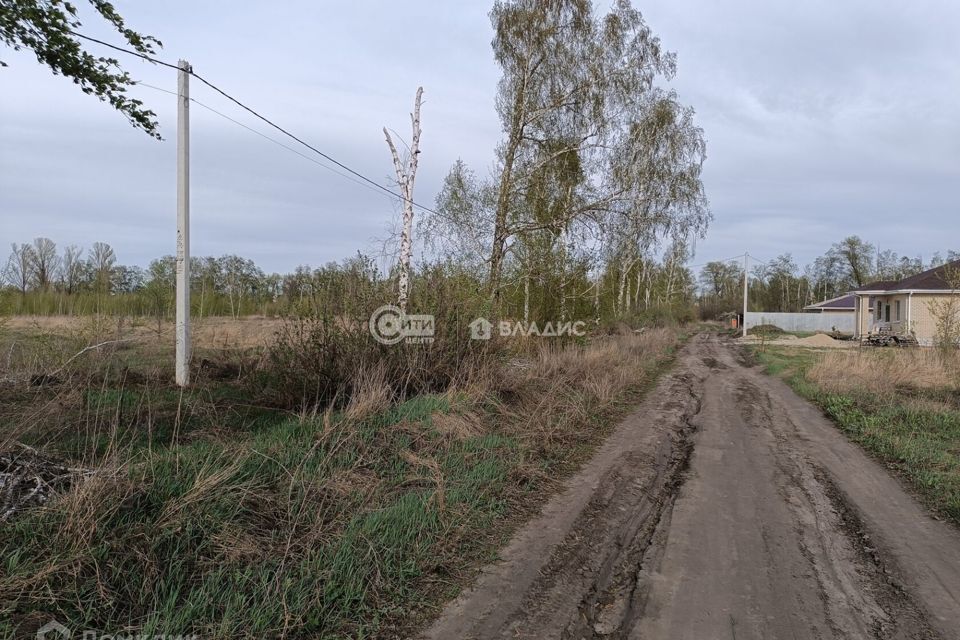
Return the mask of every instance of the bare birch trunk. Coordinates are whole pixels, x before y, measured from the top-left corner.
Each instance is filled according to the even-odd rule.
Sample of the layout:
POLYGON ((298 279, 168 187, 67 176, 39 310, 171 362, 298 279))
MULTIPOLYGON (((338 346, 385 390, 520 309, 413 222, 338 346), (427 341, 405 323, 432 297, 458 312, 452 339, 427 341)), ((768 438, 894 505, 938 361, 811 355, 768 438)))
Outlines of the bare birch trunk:
POLYGON ((524 323, 529 324, 530 298, 530 276, 529 269, 525 271, 524 286, 524 323))
POLYGON ((624 304, 626 287, 628 270, 625 263, 621 265, 621 271, 618 286, 617 305, 618 311, 618 315, 622 316, 624 313, 624 304))
POLYGON ((418 162, 420 135, 421 137, 420 112, 423 89, 419 87, 416 94, 414 110, 411 115, 412 135, 409 161, 405 168, 387 128, 383 129, 393 160, 400 192, 403 197, 403 222, 400 246, 398 284, 398 306, 405 314, 409 295, 409 273, 412 254, 412 233, 414 212, 413 191, 418 162))
POLYGON ((508 217, 511 201, 514 164, 523 139, 526 114, 527 85, 530 74, 529 62, 522 81, 516 93, 512 109, 509 138, 504 152, 494 220, 494 231, 491 248, 488 293, 495 312, 499 313, 500 288, 503 269, 503 263, 506 256, 506 243, 509 235, 508 226, 508 217))
POLYGON ((666 291, 666 305, 668 306, 672 303, 673 293, 673 289, 675 270, 675 260, 671 258, 666 291))
POLYGON ((645 262, 641 261, 640 268, 637 273, 634 288, 634 303, 639 312, 640 298, 640 290, 642 281, 646 268, 645 262))
POLYGON ((560 320, 564 322, 567 318, 567 236, 568 232, 565 230, 560 240, 560 292, 560 320))
POLYGON ((601 319, 600 298, 600 294, 602 279, 602 272, 597 278, 594 289, 594 300, 595 326, 599 326, 601 319))

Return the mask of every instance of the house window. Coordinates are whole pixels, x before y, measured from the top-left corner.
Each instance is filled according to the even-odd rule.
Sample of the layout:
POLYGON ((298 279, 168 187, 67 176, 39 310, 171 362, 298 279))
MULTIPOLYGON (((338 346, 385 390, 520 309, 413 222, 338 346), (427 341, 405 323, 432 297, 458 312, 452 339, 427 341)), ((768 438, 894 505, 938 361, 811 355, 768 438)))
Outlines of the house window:
POLYGON ((895 301, 895 320, 899 322, 901 319, 901 302, 902 301, 899 300, 895 301))
POLYGON ((882 316, 882 303, 879 299, 876 304, 876 313, 875 315, 878 322, 881 320, 882 316))
POLYGON ((885 316, 884 321, 889 323, 890 321, 890 305, 886 303, 885 308, 885 316))

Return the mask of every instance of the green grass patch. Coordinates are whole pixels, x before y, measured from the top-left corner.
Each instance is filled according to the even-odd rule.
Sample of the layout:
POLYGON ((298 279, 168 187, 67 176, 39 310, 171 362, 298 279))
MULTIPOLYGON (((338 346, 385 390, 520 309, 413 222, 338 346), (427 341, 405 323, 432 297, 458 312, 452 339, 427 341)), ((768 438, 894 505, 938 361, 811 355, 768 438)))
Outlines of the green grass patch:
POLYGON ((866 388, 843 394, 824 390, 807 377, 806 372, 816 362, 817 354, 804 350, 769 348, 763 351, 755 348, 755 355, 769 374, 781 377, 799 394, 818 405, 840 428, 846 435, 898 471, 932 508, 960 525, 960 409, 956 402, 956 392, 942 389, 914 389, 896 393, 875 393, 866 388))
POLYGON ((297 630, 296 637, 365 636, 412 598, 416 580, 444 558, 450 531, 485 528, 508 508, 503 486, 519 461, 516 442, 501 435, 483 435, 441 446, 440 436, 428 426, 431 414, 446 403, 437 399, 417 398, 359 426, 340 421, 325 432, 322 422, 292 420, 270 426, 241 443, 203 440, 153 453, 79 496, 79 504, 30 512, 6 527, 0 546, 0 593, 3 635, 14 637, 25 632, 20 625, 52 615, 76 628, 112 631, 133 628, 144 634, 199 634, 203 637, 280 637, 286 626, 297 630), (427 463, 411 456, 415 448, 427 463))

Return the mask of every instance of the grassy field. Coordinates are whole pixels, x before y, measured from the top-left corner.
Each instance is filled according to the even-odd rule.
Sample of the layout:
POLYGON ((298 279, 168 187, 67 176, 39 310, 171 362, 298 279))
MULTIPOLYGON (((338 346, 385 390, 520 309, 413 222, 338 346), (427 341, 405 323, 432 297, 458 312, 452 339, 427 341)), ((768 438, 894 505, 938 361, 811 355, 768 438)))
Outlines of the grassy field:
POLYGON ((670 361, 683 336, 671 328, 600 336, 579 342, 527 344, 501 349, 433 394, 399 395, 380 370, 367 368, 343 402, 309 408, 273 407, 256 390, 258 370, 269 367, 269 347, 210 345, 199 348, 197 383, 183 394, 169 382, 169 341, 142 327, 45 328, 6 326, 0 345, 7 358, 0 374, 0 451, 50 457, 83 471, 45 505, 24 510, 0 525, 0 637, 26 637, 53 616, 73 629, 95 629, 104 633, 193 634, 206 638, 380 637, 398 635, 452 596, 584 458, 670 361), (143 336, 68 359, 86 344, 131 333, 143 336), (60 368, 54 380, 37 378, 36 372, 60 368))
POLYGON ((960 524, 960 362, 955 355, 946 358, 928 349, 888 349, 874 348, 824 352, 774 347, 755 351, 768 372, 782 377, 799 393, 819 405, 851 439, 860 444, 902 475, 932 509, 960 524))

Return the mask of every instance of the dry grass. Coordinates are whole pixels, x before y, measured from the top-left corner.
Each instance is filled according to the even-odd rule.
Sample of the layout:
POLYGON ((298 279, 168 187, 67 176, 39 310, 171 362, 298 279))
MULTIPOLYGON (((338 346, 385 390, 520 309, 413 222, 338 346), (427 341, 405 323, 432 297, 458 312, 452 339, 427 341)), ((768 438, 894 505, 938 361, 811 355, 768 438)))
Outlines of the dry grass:
POLYGON ((355 422, 360 422, 388 408, 395 397, 393 391, 387 380, 386 369, 379 363, 369 368, 363 369, 358 372, 352 385, 353 391, 345 410, 346 418, 355 422))
MULTIPOLYGON (((144 342, 154 342, 169 343, 172 350, 174 338, 174 324, 164 319, 159 326, 154 318, 104 316, 12 316, 6 319, 5 328, 14 332, 68 336, 78 334, 112 335, 119 331, 125 337, 144 342)), ((196 347, 206 349, 247 349, 266 346, 283 324, 283 318, 257 316, 244 316, 239 318, 219 317, 193 318, 192 323, 192 339, 196 347)))
POLYGON ((26 513, 0 533, 0 553, 12 559, 0 568, 0 633, 28 633, 50 616, 82 626, 174 635, 195 633, 208 637, 375 637, 392 621, 415 618, 425 605, 451 595, 449 589, 504 541, 510 529, 541 504, 566 473, 573 471, 669 359, 680 338, 675 330, 661 329, 639 334, 598 336, 582 343, 544 340, 502 344, 485 358, 467 359, 439 392, 402 397, 380 364, 359 368, 340 402, 299 412, 243 413, 250 398, 233 378, 208 379, 182 396, 167 382, 139 378, 125 387, 110 362, 130 353, 106 352, 83 360, 62 384, 11 391, 9 410, 0 411, 0 438, 36 436, 35 444, 69 459, 80 455, 97 473, 45 506, 26 513))
POLYGON ((807 371, 807 379, 824 389, 833 392, 843 392, 866 390, 876 393, 893 393, 905 389, 947 389, 956 388, 960 379, 960 359, 944 360, 938 352, 927 349, 860 349, 853 351, 837 351, 824 353, 807 371))
POLYGON ((852 440, 860 444, 902 475, 931 507, 960 524, 960 360, 955 353, 944 354, 930 349, 872 349, 814 354, 804 350, 772 349, 758 355, 769 372, 781 375, 800 393, 820 406, 852 440))

